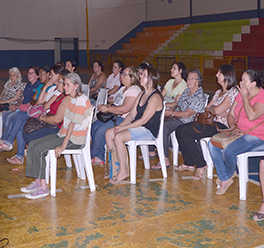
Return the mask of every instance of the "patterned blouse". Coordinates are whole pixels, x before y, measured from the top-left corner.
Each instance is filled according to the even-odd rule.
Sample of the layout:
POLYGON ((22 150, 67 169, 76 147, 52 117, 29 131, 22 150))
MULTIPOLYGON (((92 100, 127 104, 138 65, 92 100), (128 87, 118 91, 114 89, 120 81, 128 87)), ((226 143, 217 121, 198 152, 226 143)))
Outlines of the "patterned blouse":
POLYGON ((230 103, 231 104, 229 108, 225 111, 225 114, 221 114, 225 116, 225 117, 218 115, 215 117, 214 121, 217 122, 221 123, 227 126, 228 128, 227 117, 227 116, 235 99, 239 92, 238 92, 237 88, 233 87, 226 92, 226 93, 221 96, 219 96, 222 91, 221 89, 217 90, 214 95, 213 98, 213 105, 217 106, 220 105, 227 95, 229 95, 230 103))
POLYGON ((20 82, 19 84, 18 80, 15 84, 16 85, 12 85, 11 81, 7 82, 6 82, 4 86, 5 91, 2 97, 2 100, 5 101, 6 101, 16 96, 17 91, 20 90, 21 90, 21 94, 18 100, 10 104, 17 104, 21 99, 23 95, 22 92, 23 92, 26 85, 26 83, 20 82))
MULTIPOLYGON (((199 113, 204 111, 206 100, 207 100, 201 87, 199 87, 192 95, 188 96, 190 92, 190 89, 188 88, 185 89, 182 94, 177 103, 177 105, 182 109, 179 111, 186 111, 189 109, 191 109, 195 111, 196 113, 199 112, 199 113)), ((185 118, 181 117, 180 120, 185 124, 190 122, 194 120, 195 114, 187 118, 185 118)))

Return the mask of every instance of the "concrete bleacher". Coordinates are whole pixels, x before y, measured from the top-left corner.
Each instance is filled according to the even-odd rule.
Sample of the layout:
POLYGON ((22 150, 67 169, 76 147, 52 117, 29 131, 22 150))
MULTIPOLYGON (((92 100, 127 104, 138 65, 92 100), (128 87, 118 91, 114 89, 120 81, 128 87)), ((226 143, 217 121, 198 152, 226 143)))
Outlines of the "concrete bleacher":
POLYGON ((226 56, 245 56, 260 57, 264 57, 264 41, 263 43, 264 37, 264 18, 258 18, 254 19, 250 19, 250 26, 244 28, 244 32, 243 32, 239 35, 236 36, 234 40, 230 43, 225 45, 227 46, 224 49, 223 55, 226 56))
POLYGON ((247 26, 251 23, 249 19, 242 19, 244 20, 226 21, 204 23, 190 24, 183 33, 180 34, 171 41, 168 45, 164 47, 159 49, 158 54, 166 54, 175 55, 179 54, 190 55, 203 55, 218 56, 222 56, 225 42, 232 42, 233 40, 234 34, 241 34, 243 26, 247 26))
POLYGON ((168 40, 175 34, 181 30, 185 26, 183 25, 174 25, 176 26, 156 27, 152 27, 144 28, 142 33, 137 33, 137 37, 136 38, 132 38, 130 39, 130 43, 126 44, 123 44, 123 48, 122 50, 118 50, 115 52, 119 55, 128 54, 134 55, 132 54, 139 55, 148 55, 152 53, 153 53, 153 51, 158 49, 160 45, 164 43, 168 40))

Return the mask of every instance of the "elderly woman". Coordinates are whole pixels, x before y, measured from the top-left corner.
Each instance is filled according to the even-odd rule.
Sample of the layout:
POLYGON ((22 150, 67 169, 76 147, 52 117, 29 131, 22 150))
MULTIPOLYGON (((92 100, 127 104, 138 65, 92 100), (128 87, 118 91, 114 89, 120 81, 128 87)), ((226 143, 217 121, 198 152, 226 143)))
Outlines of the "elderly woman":
POLYGON ((264 114, 264 90, 262 89, 263 81, 263 77, 256 71, 248 68, 242 75, 242 81, 240 82, 239 93, 232 106, 228 116, 228 123, 233 135, 237 135, 242 132, 251 131, 231 143, 224 149, 215 146, 209 141, 209 148, 219 179, 221 180, 220 187, 216 192, 217 195, 223 195, 233 182, 232 177, 236 169, 237 161, 236 157, 240 154, 251 151, 259 151, 264 149, 264 134, 263 130, 264 114))
MULTIPOLYGON (((124 86, 120 88, 118 92, 116 92, 113 98, 113 104, 103 105, 98 105, 98 110, 105 113, 109 112, 119 115, 116 119, 116 125, 119 125, 121 123, 131 110, 135 103, 136 99, 138 95, 141 91, 137 69, 131 66, 132 67, 127 67, 121 75, 121 79, 124 86)), ((92 137, 91 155, 93 164, 97 164, 104 165, 105 163, 105 134, 106 130, 114 126, 114 122, 111 120, 107 122, 103 122, 97 119, 92 125, 91 135, 92 137)))
POLYGON ((103 71, 103 66, 102 62, 96 60, 93 64, 93 70, 94 72, 91 77, 88 83, 88 84, 90 88, 90 96, 91 102, 94 106, 95 105, 99 90, 104 87, 107 80, 107 78, 104 72, 103 71))
MULTIPOLYGON (((29 67, 27 74, 29 82, 26 86, 23 92, 22 104, 30 104, 30 100, 37 90, 38 86, 42 83, 38 80, 38 75, 39 71, 37 67, 33 66, 29 67)), ((9 111, 5 112, 4 111, 2 115, 3 123, 3 133, 1 139, 6 140, 7 136, 11 130, 12 126, 12 124, 17 113, 16 109, 20 108, 16 105, 10 105, 9 109, 11 109, 9 111)))
POLYGON ((75 73, 70 73, 65 78, 65 94, 69 95, 71 99, 65 113, 63 124, 58 133, 49 135, 33 141, 29 143, 28 151, 26 169, 26 176, 36 178, 29 186, 21 188, 21 191, 27 193, 26 198, 31 199, 36 199, 49 195, 49 190, 47 187, 45 179, 45 172, 46 162, 45 158, 49 150, 55 149, 55 156, 58 158, 65 149, 80 149, 81 146, 85 144, 89 121, 88 120, 92 114, 90 101, 85 94, 81 94, 81 85, 82 85, 80 77, 75 73))
MULTIPOLYGON (((206 99, 203 92, 202 87, 202 76, 199 70, 193 70, 189 72, 187 80, 187 88, 183 92, 177 103, 177 108, 174 110, 165 110, 165 116, 169 116, 176 117, 175 119, 166 120, 164 123, 163 142, 166 166, 168 167, 170 166, 169 155, 169 144, 170 134, 177 129, 180 125, 191 122, 194 118, 195 114, 198 112, 203 112, 205 107, 206 99)), ((157 170, 161 169, 160 163, 152 166, 151 168, 157 170)), ((179 166, 174 169, 178 170, 182 170, 182 166, 179 166)))
POLYGON ((120 162, 120 169, 117 176, 110 179, 110 183, 116 184, 120 182, 130 175, 126 169, 126 162, 127 150, 125 142, 132 140, 136 140, 140 139, 147 140, 153 140, 157 137, 159 129, 160 123, 160 117, 163 107, 162 99, 163 97, 157 89, 159 81, 159 75, 157 71, 152 67, 148 67, 144 71, 140 81, 142 86, 144 87, 144 91, 138 96, 132 110, 127 116, 123 122, 118 126, 107 130, 106 135, 107 149, 110 150, 116 147, 119 156, 120 162))
POLYGON ((106 87, 108 90, 108 95, 110 96, 116 93, 119 89, 121 84, 120 79, 120 72, 122 72, 124 68, 124 65, 122 61, 118 60, 116 60, 115 62, 114 60, 112 71, 113 73, 107 78, 106 87))
POLYGON ((5 111, 9 110, 9 106, 12 105, 18 104, 22 98, 23 94, 22 93, 25 87, 25 83, 22 82, 22 79, 21 74, 18 68, 17 67, 13 67, 9 69, 9 80, 5 83, 4 88, 1 94, 0 95, 0 111, 5 111))
POLYGON ((225 64, 220 66, 216 75, 218 82, 222 88, 217 90, 209 104, 207 105, 206 110, 210 111, 216 115, 214 121, 215 125, 212 126, 208 125, 188 123, 177 128, 176 132, 176 136, 179 144, 179 148, 182 154, 184 163, 178 167, 182 170, 188 170, 192 169, 196 164, 196 172, 193 178, 195 180, 200 180, 206 170, 207 166, 202 154, 199 149, 197 145, 196 140, 206 137, 210 137, 218 132, 216 126, 220 129, 225 129, 228 127, 227 118, 228 113, 238 93, 236 86, 236 75, 235 70, 233 66, 229 64, 225 64), (193 125, 198 131, 198 132, 194 130, 193 125))

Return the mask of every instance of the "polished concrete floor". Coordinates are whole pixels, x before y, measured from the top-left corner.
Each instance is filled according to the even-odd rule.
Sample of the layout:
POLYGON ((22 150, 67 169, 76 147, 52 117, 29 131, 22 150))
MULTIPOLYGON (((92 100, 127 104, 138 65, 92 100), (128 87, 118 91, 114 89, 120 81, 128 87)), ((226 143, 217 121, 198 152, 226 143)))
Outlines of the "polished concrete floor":
MULTIPOLYGON (((137 181, 136 185, 127 184, 113 185, 102 179, 105 169, 94 165, 95 182, 97 186, 97 191, 92 194, 88 188, 82 187, 87 185, 87 181, 83 181, 77 178, 75 169, 65 167, 64 157, 59 159, 58 166, 57 193, 56 197, 49 196, 36 200, 29 200, 21 196, 20 188, 30 183, 32 179, 25 177, 25 165, 11 165, 5 159, 15 154, 16 147, 12 152, 0 152, 1 173, 0 178, 0 239, 8 238, 10 243, 7 247, 45 248, 70 247, 91 247, 95 248, 104 247, 224 247, 261 247, 264 243, 264 221, 258 223, 252 220, 253 213, 257 210, 261 200, 260 187, 252 183, 248 183, 247 193, 248 199, 241 202, 238 197, 238 177, 224 196, 215 196, 216 186, 214 181, 205 178, 199 182, 181 177, 193 175, 193 172, 175 172, 171 166, 168 170, 168 178, 163 181, 161 171, 145 170, 142 161, 138 160, 137 181)), ((151 159, 151 164, 155 163, 158 159, 151 159)), ((182 162, 181 155, 178 162, 182 162)))

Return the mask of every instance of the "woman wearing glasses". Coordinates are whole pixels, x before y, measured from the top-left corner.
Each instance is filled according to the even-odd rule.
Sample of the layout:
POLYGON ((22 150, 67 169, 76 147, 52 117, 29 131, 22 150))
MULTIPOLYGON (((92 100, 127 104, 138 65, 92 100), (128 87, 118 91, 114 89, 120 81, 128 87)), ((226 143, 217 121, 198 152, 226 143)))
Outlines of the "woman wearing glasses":
MULTIPOLYGON (((141 92, 141 88, 139 86, 139 78, 137 69, 132 66, 126 68, 121 76, 121 80, 124 86, 119 89, 114 95, 112 104, 104 105, 98 105, 97 108, 100 112, 106 113, 110 112, 118 115, 116 119, 116 125, 119 125, 121 123, 131 110, 139 93, 141 92)), ((114 126, 114 122, 111 120, 104 122, 97 120, 92 124, 91 134, 92 138, 91 155, 92 159, 92 163, 98 165, 105 165, 105 134, 106 130, 114 126)))
MULTIPOLYGON (((188 74, 187 81, 187 87, 182 93, 182 94, 177 102, 177 108, 174 110, 165 110, 165 116, 171 116, 172 118, 164 122, 163 142, 165 159, 167 169, 170 165, 169 156, 169 146, 170 134, 177 129, 180 125, 193 121, 194 117, 197 112, 203 112, 205 106, 206 100, 204 93, 202 89, 202 76, 199 70, 193 70, 188 74)), ((160 162, 150 168, 157 170, 161 169, 160 162)), ((181 168, 177 167, 174 169, 178 170, 181 168)))

